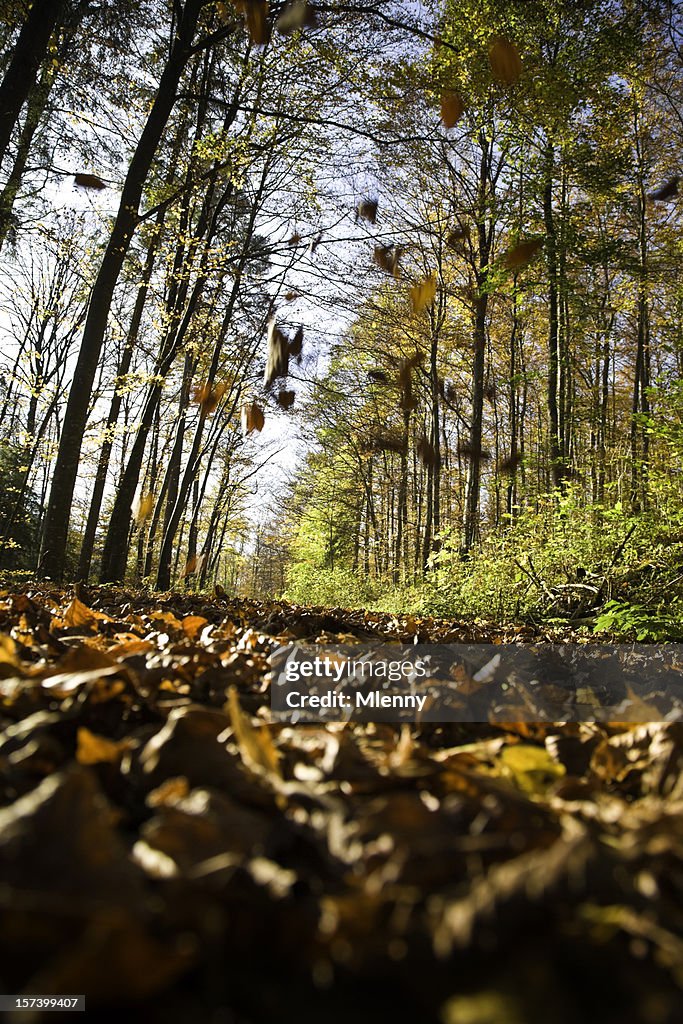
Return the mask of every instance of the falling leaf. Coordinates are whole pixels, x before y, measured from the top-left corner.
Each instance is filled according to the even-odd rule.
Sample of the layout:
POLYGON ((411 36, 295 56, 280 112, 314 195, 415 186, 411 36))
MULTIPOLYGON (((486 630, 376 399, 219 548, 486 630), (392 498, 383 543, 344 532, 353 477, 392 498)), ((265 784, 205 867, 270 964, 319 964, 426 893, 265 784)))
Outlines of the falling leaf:
POLYGON ((519 453, 515 453, 502 460, 498 463, 497 469, 499 473, 513 475, 517 471, 523 460, 523 456, 519 453))
POLYGON ((106 183, 98 176, 94 174, 84 173, 79 172, 74 175, 76 186, 87 189, 91 189, 99 191, 107 188, 106 183))
POLYGON ((504 37, 496 36, 491 42, 489 50, 489 62, 494 79, 505 85, 514 85, 519 81, 523 69, 522 62, 515 44, 504 37))
POLYGON ((474 461, 488 461, 491 457, 490 452, 474 446, 467 442, 463 442, 458 446, 457 451, 460 456, 466 459, 470 459, 474 461))
POLYGON ((268 20, 269 6, 267 0, 242 0, 241 7, 245 17, 247 27, 251 41, 256 45, 265 45, 270 39, 270 25, 268 20))
POLYGON ((182 574, 184 578, 196 572, 200 568, 199 563, 199 558, 196 553, 188 558, 184 567, 182 574))
POLYGON ((323 231, 320 231, 315 238, 311 240, 309 247, 309 254, 311 255, 315 254, 317 248, 322 240, 324 233, 323 231))
POLYGON ((374 248, 373 260, 384 271, 391 274, 396 278, 400 278, 400 272, 399 261, 403 251, 403 247, 396 245, 379 245, 374 248))
POLYGON ((154 496, 152 492, 140 496, 134 504, 132 509, 135 522, 138 526, 142 526, 149 517, 154 507, 154 496))
POLYGON ((437 452, 432 442, 423 435, 418 440, 416 446, 416 452, 421 462, 426 466, 435 466, 437 459, 437 452))
POLYGON ((363 219, 374 225, 376 222, 378 207, 378 200, 374 199, 364 199, 358 203, 356 210, 356 221, 363 219))
POLYGON ((271 318, 268 327, 266 368, 264 374, 264 384, 268 388, 276 378, 287 375, 288 371, 289 351, 289 344, 287 338, 278 327, 274 318, 271 318))
POLYGON ((294 232, 290 237, 287 244, 291 247, 295 247, 299 245, 301 241, 301 236, 298 232, 294 232))
POLYGON ((211 415, 217 407, 227 391, 227 384, 223 383, 212 387, 209 383, 198 385, 194 388, 192 398, 195 403, 199 404, 202 411, 205 416, 211 415))
POLYGON ((390 434, 378 434, 371 439, 371 450, 378 451, 392 451, 398 453, 406 452, 408 443, 406 435, 390 434))
POLYGON ((506 252, 503 259, 504 266, 508 269, 515 270, 521 269, 529 263, 539 251, 543 244, 543 237, 537 236, 518 243, 506 252))
POLYGON ((299 293, 294 290, 289 290, 285 295, 285 301, 289 302, 293 301, 299 297, 299 293))
POLYGON ((297 329, 293 338, 289 343, 289 355, 295 357, 300 357, 302 352, 304 332, 303 327, 300 325, 297 329))
POLYGON ((243 436, 246 436, 254 431, 260 432, 263 428, 265 420, 263 411, 257 403, 251 402, 242 406, 241 413, 241 419, 243 436))
POLYGON ((278 405, 285 410, 288 410, 293 405, 295 398, 295 392, 292 390, 283 390, 279 392, 277 399, 278 405))
POLYGON ((414 312, 418 313, 431 303, 436 295, 437 283, 436 273, 432 272, 428 277, 410 288, 409 292, 412 307, 414 312))
POLYGON ((257 729, 253 726, 249 715, 244 712, 240 704, 237 688, 231 685, 229 692, 227 709, 230 716, 231 724, 241 757, 246 767, 258 771, 262 771, 269 775, 280 777, 279 758, 277 751, 274 745, 267 725, 263 724, 257 729))
POLYGON ((471 233, 469 227, 466 225, 464 226, 452 229, 448 234, 446 240, 446 244, 451 248, 460 250, 462 242, 470 238, 471 233))
POLYGON ((368 373, 368 377, 371 381, 375 383, 384 384, 388 383, 389 379, 387 375, 384 371, 378 370, 369 370, 368 373))
POLYGON ((441 118, 446 128, 449 129, 454 127, 463 115, 465 111, 465 105, 460 95, 456 92, 448 90, 442 93, 440 105, 441 118))
POLYGON ((674 176, 671 180, 657 190, 649 194, 648 198, 653 201, 666 201, 678 196, 680 176, 674 176))
POLYGON ((286 5, 275 24, 276 30, 283 35, 288 36, 300 29, 317 27, 317 13, 314 5, 306 0, 294 0, 286 5))

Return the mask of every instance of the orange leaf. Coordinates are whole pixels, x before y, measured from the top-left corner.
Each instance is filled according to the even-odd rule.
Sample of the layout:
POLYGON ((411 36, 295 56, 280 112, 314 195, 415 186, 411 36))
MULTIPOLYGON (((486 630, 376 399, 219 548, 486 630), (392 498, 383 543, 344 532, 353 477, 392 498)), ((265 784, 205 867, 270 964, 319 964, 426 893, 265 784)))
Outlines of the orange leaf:
POLYGON ((519 81, 523 68, 522 62, 515 44, 504 37, 496 36, 491 42, 489 50, 489 61, 494 79, 505 85, 514 85, 519 81))

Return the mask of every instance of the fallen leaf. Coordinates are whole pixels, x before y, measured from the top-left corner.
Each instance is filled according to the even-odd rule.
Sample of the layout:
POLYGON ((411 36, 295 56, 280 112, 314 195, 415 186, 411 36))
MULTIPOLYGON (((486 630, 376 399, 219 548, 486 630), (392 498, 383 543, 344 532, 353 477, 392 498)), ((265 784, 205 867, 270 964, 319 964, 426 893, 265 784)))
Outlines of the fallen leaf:
POLYGON ((76 760, 83 765, 90 765, 105 762, 114 763, 118 762, 123 752, 129 748, 129 742, 125 740, 117 742, 96 734, 84 727, 80 727, 77 732, 76 760))
POLYGON ((239 700, 238 692, 236 686, 230 686, 228 701, 228 709, 233 730, 242 759, 247 767, 253 770, 261 771, 280 777, 279 758, 267 725, 263 724, 258 728, 253 727, 249 716, 242 710, 239 700))

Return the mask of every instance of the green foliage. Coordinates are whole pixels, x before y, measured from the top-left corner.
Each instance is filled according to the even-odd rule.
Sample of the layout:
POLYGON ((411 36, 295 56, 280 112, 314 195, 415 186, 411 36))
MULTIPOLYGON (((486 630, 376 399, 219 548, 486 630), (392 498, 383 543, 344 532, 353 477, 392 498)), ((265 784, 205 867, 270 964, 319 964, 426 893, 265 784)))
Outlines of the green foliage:
POLYGON ((35 567, 40 517, 39 499, 26 484, 28 468, 25 462, 27 456, 25 450, 5 440, 0 446, 0 569, 23 570, 35 567))
POLYGON ((605 605, 603 613, 596 619, 594 633, 607 632, 640 641, 654 641, 679 640, 683 638, 683 620, 677 619, 671 615, 656 612, 640 604, 633 604, 613 599, 605 605))

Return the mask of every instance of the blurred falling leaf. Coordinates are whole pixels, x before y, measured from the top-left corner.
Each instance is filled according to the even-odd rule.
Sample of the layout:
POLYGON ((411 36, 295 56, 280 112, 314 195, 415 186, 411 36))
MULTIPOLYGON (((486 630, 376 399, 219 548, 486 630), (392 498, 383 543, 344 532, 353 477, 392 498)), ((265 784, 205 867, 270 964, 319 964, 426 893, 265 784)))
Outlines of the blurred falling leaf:
POLYGON ((407 437, 404 435, 383 433, 375 435, 371 441, 371 450, 376 451, 392 451, 398 453, 402 453, 407 451, 407 437))
POLYGON ((199 404, 202 411, 205 416, 211 415, 215 410, 226 393, 228 389, 227 384, 223 383, 213 386, 206 383, 195 386, 193 390, 192 399, 195 403, 199 404))
POLYGON ((293 301, 299 297, 299 293, 294 290, 289 290, 285 295, 285 301, 289 302, 293 301))
POLYGON ((416 445, 416 452, 421 462, 426 466, 434 466, 437 460, 437 455, 435 447, 428 438, 423 435, 419 439, 416 445))
POLYGON ((106 183, 98 176, 94 174, 84 173, 79 172, 74 175, 75 181, 75 185, 82 188, 96 190, 98 191, 107 188, 106 183))
POLYGON ((264 771, 269 774, 281 777, 278 754, 272 740, 268 726, 264 724, 257 728, 253 726, 250 717, 242 710, 239 700, 238 692, 236 686, 230 686, 228 701, 228 710, 233 730, 243 762, 247 768, 264 771))
POLYGON ((294 0, 287 4, 275 22, 275 28, 281 34, 287 36, 302 28, 314 28, 317 24, 317 13, 314 5, 306 0, 294 0))
POLYGON ((465 105, 460 95, 456 92, 448 90, 442 93, 440 106, 441 118, 446 128, 449 129, 455 126, 465 112, 465 105))
POLYGON ((115 742, 103 736, 95 734, 85 727, 80 727, 77 732, 76 760, 83 765, 90 765, 105 762, 116 763, 124 750, 129 749, 130 743, 126 740, 115 742))
POLYGON ((675 175, 671 180, 657 190, 649 194, 648 198, 653 201, 666 201, 678 196, 680 177, 675 175))
POLYGON ((301 356, 303 344, 304 331, 303 326, 300 325, 297 330, 293 338, 289 343, 289 355, 295 357, 301 356))
POLYGON ((490 452, 474 446, 467 442, 462 442, 457 449, 458 453, 461 457, 475 461, 486 461, 490 460, 491 456, 490 452))
POLYGON ((409 292, 412 307, 414 312, 418 313, 431 303, 436 295, 437 283, 436 273, 432 272, 428 277, 410 288, 409 292))
POLYGON ((288 410, 293 405, 295 398, 295 392, 292 390, 283 390, 279 392, 277 399, 278 405, 285 410, 288 410))
POLYGON ((298 232, 294 232, 290 237, 287 244, 291 247, 295 247, 299 245, 301 241, 301 236, 298 232))
POLYGON ((278 327, 274 318, 271 318, 268 326, 267 349, 267 359, 264 380, 265 387, 269 387, 276 378, 287 375, 290 350, 288 340, 284 334, 278 327))
POLYGON ((497 468, 499 473, 513 475, 517 470, 523 461, 523 456, 519 453, 515 453, 499 461, 497 468))
POLYGON ((375 199, 364 199, 357 204, 356 211, 356 215, 355 220, 363 219, 369 221, 373 226, 376 222, 378 207, 378 201, 375 199))
POLYGON ((508 269, 515 270, 520 269, 528 264, 536 255, 542 247, 544 240, 542 236, 537 236, 518 243, 506 252, 503 259, 504 266, 508 269))
POLYGON ((252 42, 257 45, 264 45, 270 39, 270 25, 268 20, 269 6, 267 0, 233 0, 234 5, 238 11, 244 15, 248 32, 252 42))
POLYGON ((241 411, 241 419, 243 436, 246 436, 254 431, 260 432, 263 428, 265 420, 263 411, 257 403, 252 402, 244 405, 241 411))
POLYGON ((205 558, 204 554, 196 554, 189 557, 183 569, 182 576, 183 578, 195 573, 197 573, 201 571, 205 558))
POLYGON ((218 14, 221 19, 225 24, 229 24, 232 19, 226 3, 216 0, 215 6, 218 14))
POLYGON ((496 36, 491 42, 489 49, 489 62, 494 79, 505 85, 514 85, 519 81, 523 69, 522 62, 515 44, 504 37, 496 36))
POLYGON ((147 494, 139 496, 138 500, 134 503, 133 510, 134 520, 139 527, 149 518, 154 506, 154 496, 151 492, 147 494))
POLYGON ((396 278, 400 277, 400 272, 399 261, 403 251, 403 247, 396 245, 379 245, 374 248, 373 260, 384 271, 391 274, 396 278))
POLYGON ((368 377, 372 382, 377 383, 384 384, 388 383, 389 378, 385 372, 380 370, 369 370, 368 373, 368 377))
POLYGON ((468 226, 464 225, 453 229, 449 232, 446 239, 446 243, 450 248, 459 249, 461 248, 461 243, 470 238, 471 233, 468 226))

